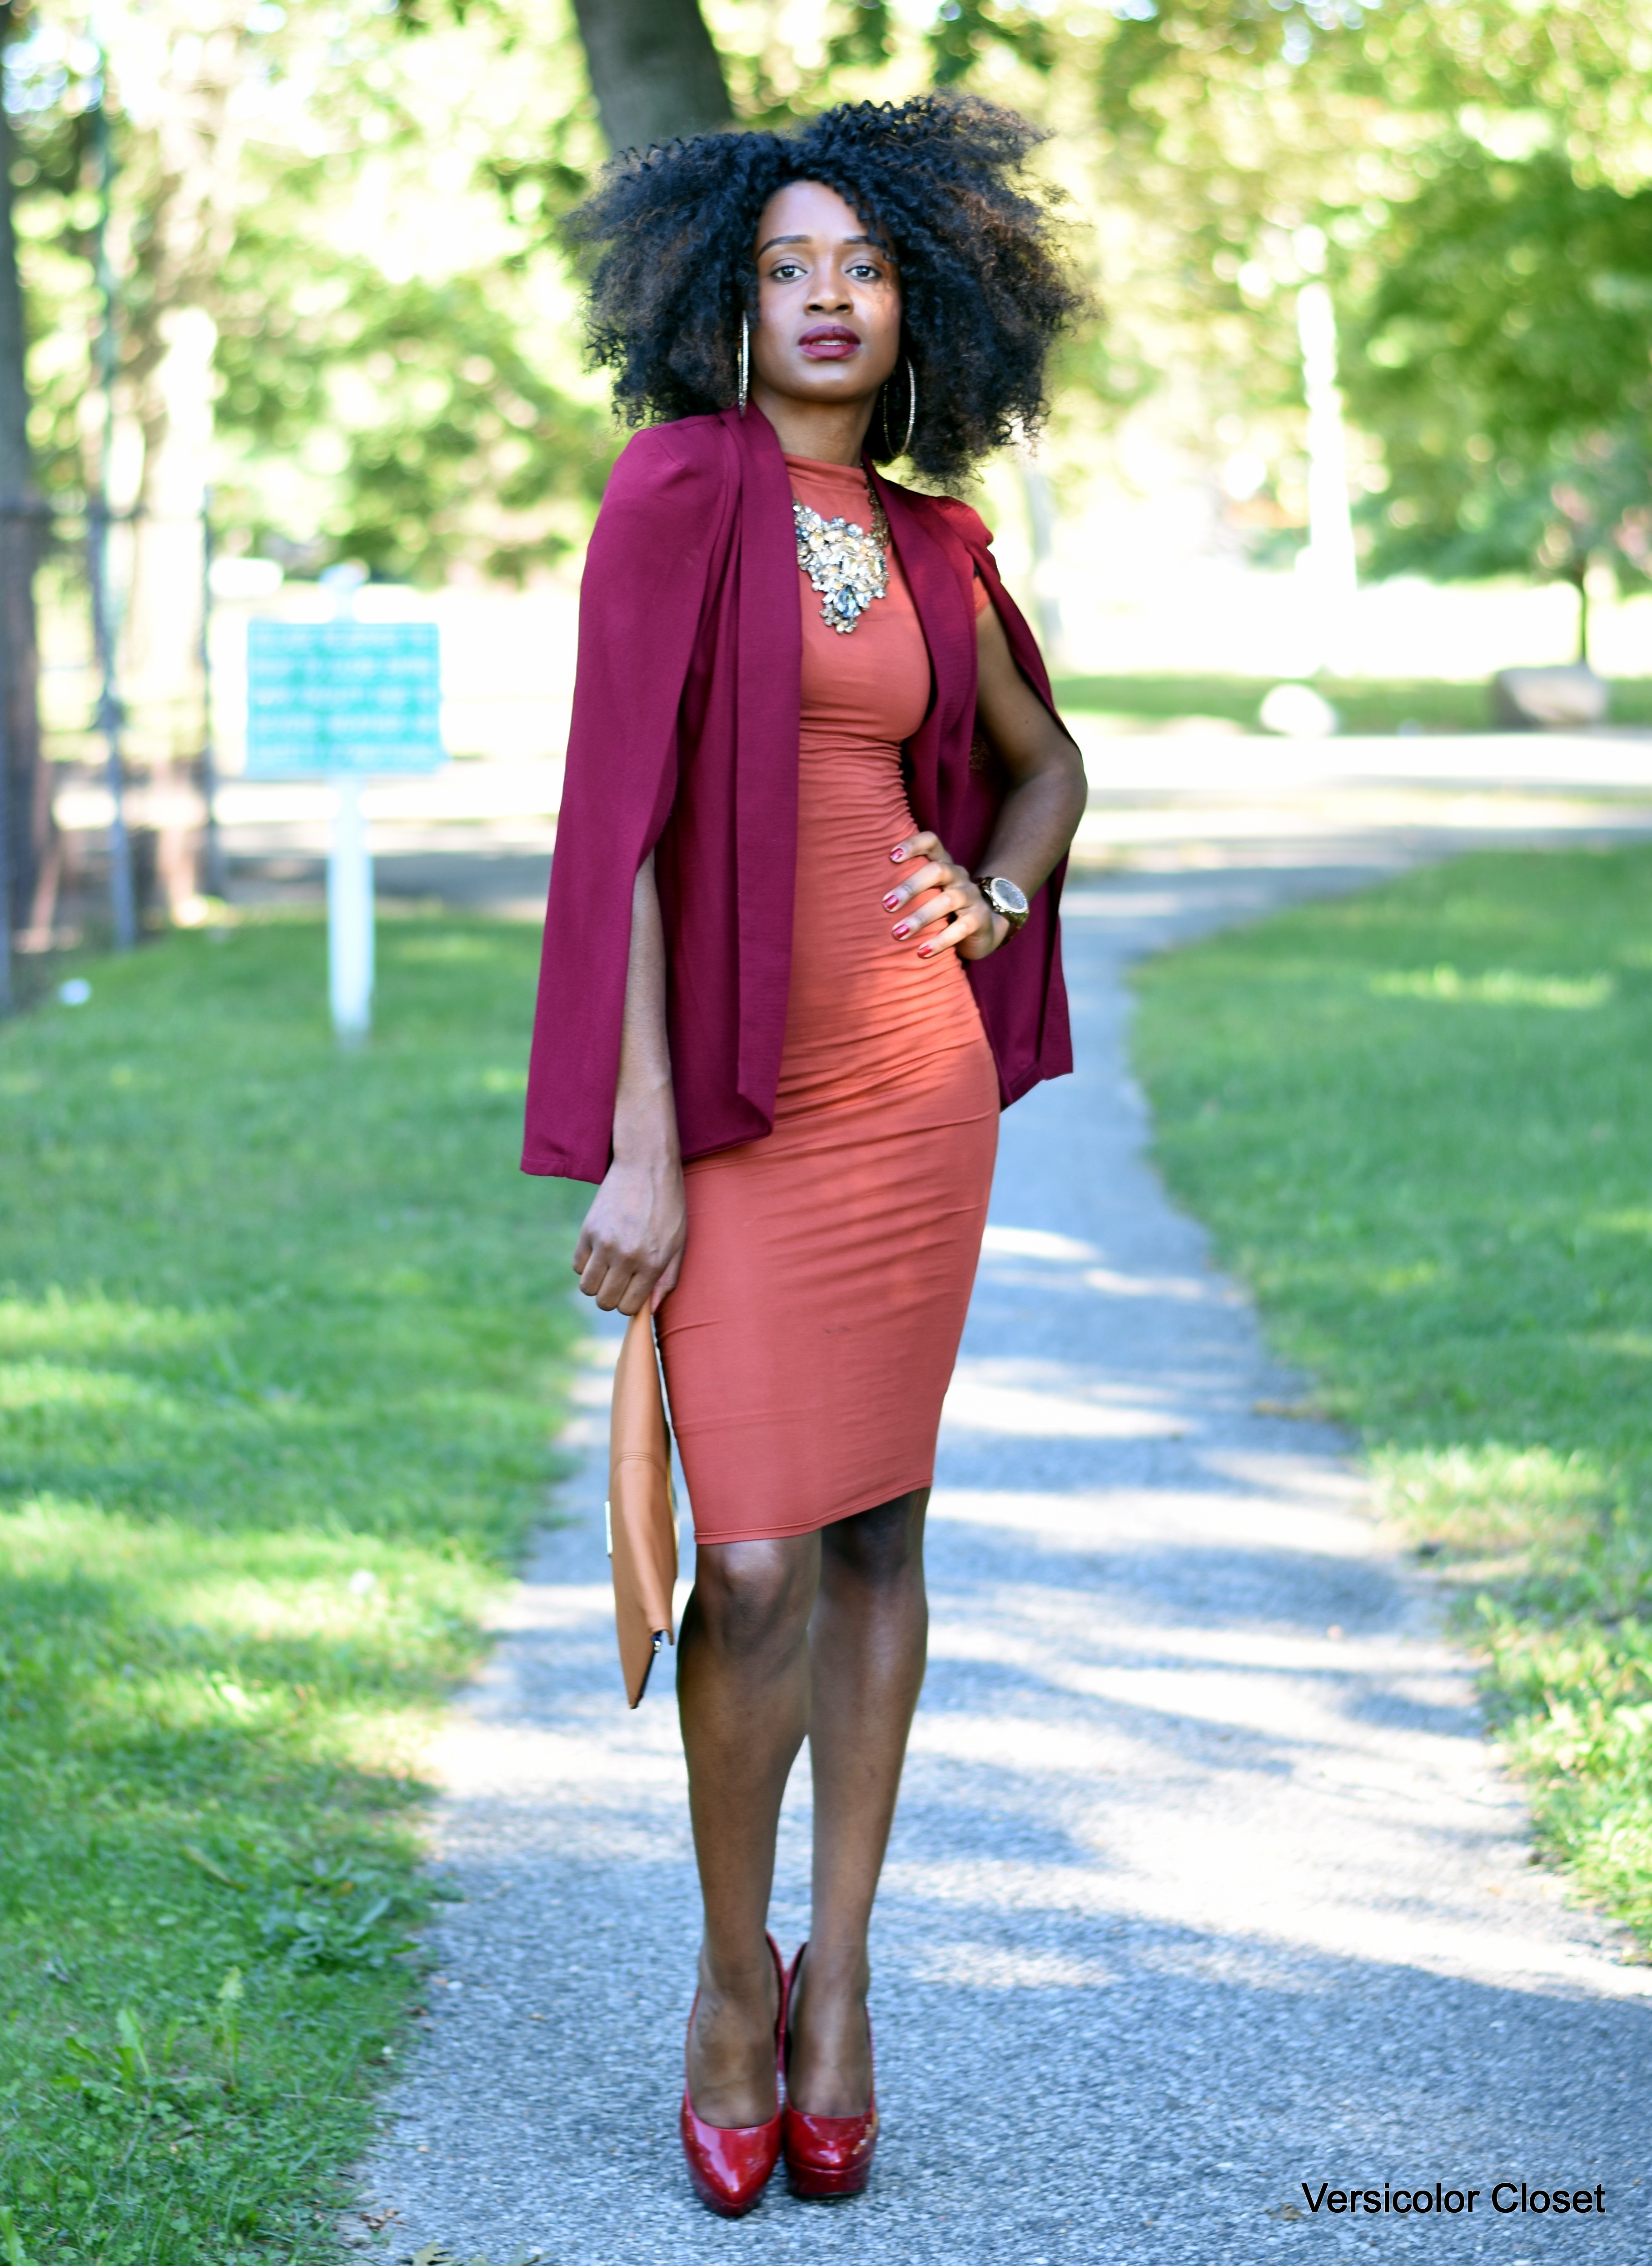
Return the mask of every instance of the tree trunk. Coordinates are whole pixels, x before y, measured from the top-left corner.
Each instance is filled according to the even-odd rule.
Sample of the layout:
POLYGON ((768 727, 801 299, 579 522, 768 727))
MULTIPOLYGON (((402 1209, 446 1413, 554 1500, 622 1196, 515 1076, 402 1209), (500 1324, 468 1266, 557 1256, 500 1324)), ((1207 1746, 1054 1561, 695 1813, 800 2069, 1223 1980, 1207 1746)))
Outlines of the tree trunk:
POLYGON ((731 125, 733 114, 719 57, 702 18, 698 0, 575 0, 576 16, 605 135, 613 150, 621 151, 731 125))
POLYGON ((1589 560, 1586 555, 1576 563, 1575 569, 1568 576, 1576 592, 1578 608, 1576 665, 1588 668, 1590 662, 1590 598, 1587 584, 1589 560))
POLYGON ((213 438, 215 323, 204 307, 187 305, 169 308, 155 324, 161 351, 149 381, 142 515, 133 527, 131 590, 123 640, 122 693, 141 728, 132 736, 150 775, 150 822, 156 830, 156 877, 170 920, 187 924, 200 917, 197 870, 200 839, 196 790, 188 784, 206 737, 203 637, 205 508, 213 438))
POLYGON ((55 908, 58 845, 51 805, 49 770, 43 759, 38 705, 39 663, 33 577, 44 523, 39 517, 27 431, 26 342, 12 215, 11 175, 13 150, 9 122, 0 103, 0 700, 4 700, 4 824, 0 832, 8 852, 6 881, 11 920, 37 943, 48 939, 55 908))
POLYGON ((192 783, 207 733, 202 648, 206 503, 214 431, 215 296, 236 223, 242 129, 233 99, 249 68, 237 0, 152 0, 149 8, 112 19, 109 68, 127 124, 121 192, 124 366, 119 393, 142 465, 129 537, 130 585, 119 655, 128 756, 147 778, 149 816, 157 831, 156 870, 170 918, 186 924, 199 919, 200 799, 192 783))

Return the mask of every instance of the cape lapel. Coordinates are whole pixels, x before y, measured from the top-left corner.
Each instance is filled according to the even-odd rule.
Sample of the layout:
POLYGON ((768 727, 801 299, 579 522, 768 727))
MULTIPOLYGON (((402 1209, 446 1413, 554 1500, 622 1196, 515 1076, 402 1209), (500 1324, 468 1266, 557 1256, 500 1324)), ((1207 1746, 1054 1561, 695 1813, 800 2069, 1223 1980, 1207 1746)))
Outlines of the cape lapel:
POLYGON ((736 567, 735 830, 740 1007, 738 1084, 742 1095, 772 1115, 787 1010, 795 888, 802 633, 790 486, 777 435, 753 402, 743 420, 731 409, 722 415, 735 441, 741 474, 736 567))
POLYGON ((932 674, 931 706, 922 727, 908 745, 912 761, 914 813, 924 824, 941 828, 948 799, 943 771, 950 754, 967 749, 972 727, 977 690, 978 651, 973 610, 968 589, 971 563, 963 545, 949 542, 920 509, 868 461, 865 468, 882 501, 929 654, 932 674))

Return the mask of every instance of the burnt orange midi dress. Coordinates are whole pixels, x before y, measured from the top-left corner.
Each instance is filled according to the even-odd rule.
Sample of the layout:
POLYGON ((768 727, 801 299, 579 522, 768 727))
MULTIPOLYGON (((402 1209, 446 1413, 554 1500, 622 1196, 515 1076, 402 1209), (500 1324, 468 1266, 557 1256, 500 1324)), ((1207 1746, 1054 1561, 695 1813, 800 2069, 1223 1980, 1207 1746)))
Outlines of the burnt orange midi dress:
MULTIPOLYGON (((797 877, 790 996, 774 1131, 768 1137, 687 1164, 688 1233, 680 1280, 658 1316, 662 1356, 697 1541, 717 1543, 807 1533, 931 1483, 941 1407, 961 1336, 987 1210, 1000 1108, 997 1073, 963 965, 953 950, 920 960, 915 939, 896 943, 883 898, 900 877, 889 852, 916 830, 902 775, 902 744, 921 724, 931 696, 931 664, 914 605, 891 548, 887 588, 845 636, 822 620, 820 599, 798 569, 803 630, 797 877)), ((862 471, 787 456, 794 496, 826 516, 871 526, 869 486, 862 471)))

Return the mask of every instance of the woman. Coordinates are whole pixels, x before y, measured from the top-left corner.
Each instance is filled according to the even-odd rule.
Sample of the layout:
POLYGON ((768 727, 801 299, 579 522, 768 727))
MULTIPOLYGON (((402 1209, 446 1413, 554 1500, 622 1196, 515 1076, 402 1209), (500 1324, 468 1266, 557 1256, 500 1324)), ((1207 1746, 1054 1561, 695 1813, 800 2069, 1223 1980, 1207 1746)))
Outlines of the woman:
POLYGON ((980 1249, 1001 1106, 1071 1065, 1055 920, 1061 865, 1083 803, 1083 777, 1030 633, 1001 586, 980 520, 959 501, 896 488, 872 468, 900 453, 943 484, 1040 415, 1046 350, 1079 303, 1053 252, 1044 208, 1015 179, 1034 131, 985 104, 931 100, 831 111, 797 135, 710 135, 621 161, 574 221, 595 254, 591 333, 638 433, 615 465, 586 566, 577 686, 530 1078, 525 1169, 600 1181, 573 1257, 581 1289, 604 1310, 654 1311, 696 1532, 696 1581, 681 1623, 678 1688, 705 1920, 680 2125, 695 2191, 726 2216, 751 2208, 783 2153, 796 2193, 850 2195, 866 2184, 877 2134, 867 1931, 926 1656, 921 1540, 939 1418, 980 1249), (782 1792, 806 1735, 816 1795, 812 1935, 787 1973, 765 1929, 782 1792))

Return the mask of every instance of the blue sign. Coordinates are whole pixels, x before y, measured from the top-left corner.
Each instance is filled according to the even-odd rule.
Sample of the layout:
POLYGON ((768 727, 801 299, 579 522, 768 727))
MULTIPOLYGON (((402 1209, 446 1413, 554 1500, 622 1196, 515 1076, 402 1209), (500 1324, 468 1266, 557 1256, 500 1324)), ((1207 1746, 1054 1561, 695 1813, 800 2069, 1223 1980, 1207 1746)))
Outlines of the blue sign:
POLYGON ((247 776, 284 778, 321 774, 428 771, 446 762, 440 730, 439 633, 434 624, 338 621, 314 624, 253 618, 247 626, 247 776))

